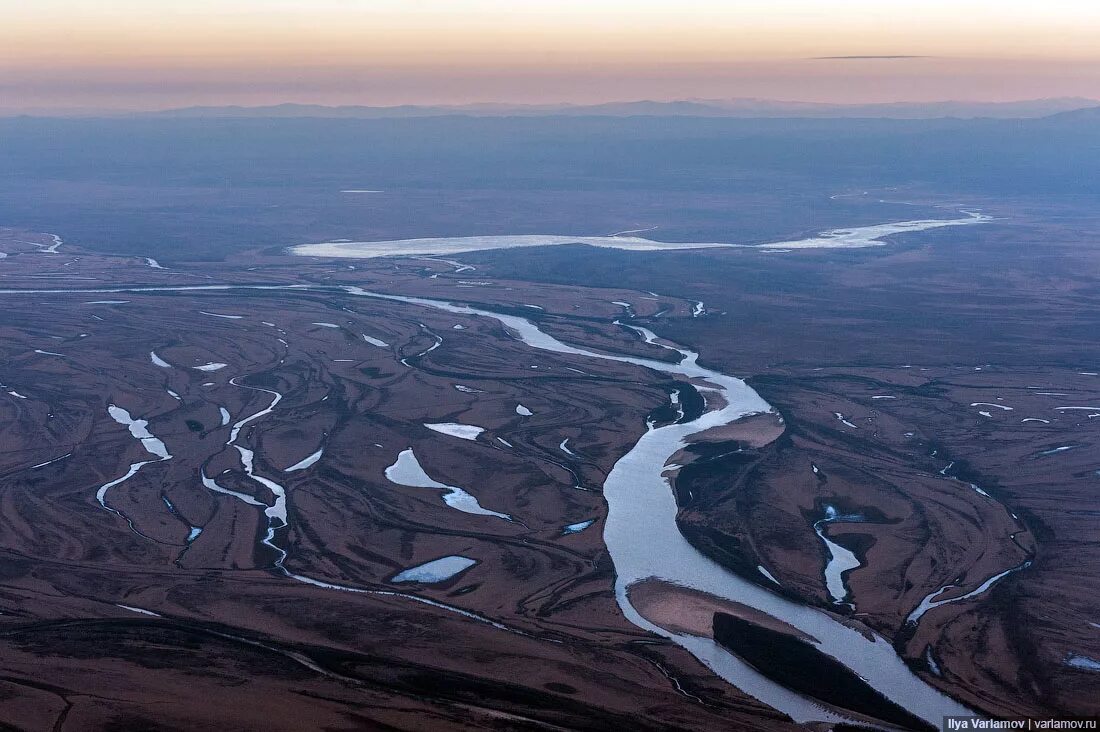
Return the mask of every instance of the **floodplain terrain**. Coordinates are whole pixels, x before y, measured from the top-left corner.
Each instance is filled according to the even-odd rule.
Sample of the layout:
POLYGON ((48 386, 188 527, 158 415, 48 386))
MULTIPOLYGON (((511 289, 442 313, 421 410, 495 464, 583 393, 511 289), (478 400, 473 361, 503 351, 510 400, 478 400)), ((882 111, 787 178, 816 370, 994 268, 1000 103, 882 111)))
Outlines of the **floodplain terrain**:
POLYGON ((944 714, 1100 715, 1100 544, 1096 539, 1100 382, 1096 126, 1073 116, 1035 120, 412 119, 408 120, 0 120, 0 362, 0 718, 17 729, 673 729, 928 728, 944 714), (357 241, 387 257, 345 256, 357 241), (732 245, 664 251, 688 243, 732 245), (905 222, 965 221, 931 228, 905 222))
MULTIPOLYGON (((790 728, 790 717, 918 728, 939 705, 996 714, 1093 714, 1099 639, 1095 606, 1095 491, 1100 385, 1091 344, 1074 340, 1077 322, 1056 319, 1064 301, 1089 318, 1096 290, 1063 271, 1031 283, 1028 311, 982 343, 952 341, 978 304, 943 294, 971 273, 951 269, 961 248, 1013 258, 1012 240, 1037 219, 907 235, 879 249, 770 253, 740 250, 644 253, 561 246, 440 258, 323 259, 264 249, 209 262, 100 254, 40 231, 3 230, 2 486, 4 717, 27 728, 104 727, 123 720, 201 728, 265 724, 272 728, 610 728, 790 728), (797 680, 758 659, 753 644, 787 637, 795 664, 826 674, 836 661, 813 655, 823 633, 867 639, 899 664, 892 682, 816 698, 797 680), (682 431, 669 447, 668 524, 632 518, 632 481, 615 478, 618 462, 682 431), (623 585, 624 572, 659 557, 635 554, 672 525, 695 563, 713 560, 724 578, 713 593, 703 580, 660 573, 623 585), (918 329, 894 315, 911 303, 890 290, 918 271, 928 302, 918 329), (744 669, 703 664, 693 639, 703 639, 725 658, 757 659, 744 669), (814 314, 796 345, 781 323, 796 307, 814 314), (629 276, 603 275, 630 258, 629 276), (1003 356, 1026 338, 1026 355, 1003 356), (625 534, 607 523, 635 519, 625 534), (776 321, 751 322, 766 309, 776 321)), ((1081 217, 1060 229, 1066 261, 1092 262, 1089 219, 1081 217)))

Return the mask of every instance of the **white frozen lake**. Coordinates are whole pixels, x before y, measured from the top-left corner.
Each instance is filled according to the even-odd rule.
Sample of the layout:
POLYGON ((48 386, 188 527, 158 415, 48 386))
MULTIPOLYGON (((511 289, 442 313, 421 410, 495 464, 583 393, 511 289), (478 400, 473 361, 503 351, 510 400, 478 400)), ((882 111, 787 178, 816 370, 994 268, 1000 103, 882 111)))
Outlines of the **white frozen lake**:
POLYGON ((917 608, 911 612, 906 621, 909 624, 916 624, 925 613, 939 606, 951 603, 968 600, 983 594, 1000 580, 1013 573, 1028 568, 1032 562, 1028 560, 1019 565, 1003 571, 988 578, 973 590, 964 594, 944 598, 943 595, 958 587, 954 584, 947 584, 925 597, 917 608))
POLYGON ((721 243, 698 243, 694 242, 674 243, 655 241, 639 237, 623 236, 578 236, 547 234, 529 234, 525 235, 495 235, 402 239, 365 242, 344 242, 334 241, 291 247, 290 252, 297 255, 336 258, 367 258, 410 255, 447 255, 486 250, 576 244, 635 251, 655 251, 726 247, 732 245, 721 243))
POLYGON ((173 456, 169 453, 165 444, 148 430, 148 420, 136 419, 126 410, 111 403, 108 407, 108 414, 116 422, 127 427, 130 435, 140 441, 145 451, 158 459, 140 461, 130 464, 128 470, 122 476, 97 487, 96 498, 101 507, 125 520, 131 531, 143 536, 135 527, 130 518, 107 503, 107 493, 113 488, 124 483, 134 476, 146 465, 171 459, 173 456))
POLYGON ((377 347, 384 348, 388 348, 389 344, 382 340, 363 334, 363 339, 368 343, 377 347))
POLYGON ((438 583, 449 579, 477 564, 476 560, 461 556, 453 555, 440 558, 405 570, 394 576, 390 581, 396 583, 414 582, 419 583, 438 583))
POLYGON ((825 570, 826 586, 834 604, 843 604, 849 593, 844 581, 844 574, 861 566, 860 562, 853 552, 831 540, 825 532, 827 524, 837 521, 842 521, 848 518, 839 515, 836 509, 832 505, 825 506, 826 517, 814 523, 815 531, 826 547, 830 555, 825 570))
POLYGON ((1089 657, 1076 654, 1071 654, 1066 661, 1066 665, 1076 668, 1100 672, 1100 661, 1094 659, 1089 657))
POLYGON ((475 441, 479 435, 485 431, 483 428, 471 425, 467 425, 458 423, 425 423, 424 426, 429 429, 439 433, 466 440, 475 441))
POLYGON ((164 443, 148 431, 148 420, 132 418, 128 411, 111 403, 108 408, 109 415, 118 423, 126 426, 133 437, 140 440, 146 451, 162 460, 166 460, 171 457, 164 443))
POLYGON ((932 219, 907 221, 843 229, 836 229, 823 232, 814 237, 788 241, 775 242, 759 245, 759 249, 785 249, 789 250, 810 249, 860 248, 885 245, 884 238, 897 234, 921 232, 938 228, 979 224, 991 221, 992 217, 976 211, 961 211, 967 217, 955 219, 932 219))
POLYGON ((294 472, 306 469, 317 463, 323 455, 323 447, 290 467, 286 468, 284 472, 294 472))
POLYGON ((594 522, 594 520, 588 520, 564 526, 563 528, 563 535, 567 535, 579 533, 590 527, 594 522))
POLYGON ((511 521, 511 516, 483 508, 475 497, 461 488, 444 484, 432 479, 421 466, 412 449, 408 448, 400 453, 396 462, 385 470, 385 476, 392 482, 402 486, 444 490, 443 501, 449 506, 464 513, 496 517, 511 521))
POLYGON ((576 244, 632 251, 669 251, 699 249, 745 247, 767 250, 786 250, 836 248, 858 248, 884 245, 886 237, 898 234, 919 232, 944 227, 979 224, 991 221, 992 217, 976 211, 960 211, 966 217, 951 219, 930 219, 896 222, 823 231, 814 236, 795 240, 749 245, 732 242, 663 242, 636 236, 615 235, 607 236, 544 234, 492 235, 417 238, 373 241, 332 241, 294 246, 288 250, 294 255, 333 258, 369 258, 391 256, 446 255, 488 250, 576 244))

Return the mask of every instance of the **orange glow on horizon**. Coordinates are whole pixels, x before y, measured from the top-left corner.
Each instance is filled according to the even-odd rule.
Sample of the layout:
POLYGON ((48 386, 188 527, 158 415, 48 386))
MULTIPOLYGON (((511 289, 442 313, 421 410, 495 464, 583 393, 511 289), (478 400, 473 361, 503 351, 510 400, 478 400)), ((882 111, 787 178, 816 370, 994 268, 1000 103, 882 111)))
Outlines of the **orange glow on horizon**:
POLYGON ((201 0, 142 3, 135 0, 40 0, 6 12, 0 31, 0 104, 10 105, 12 96, 64 104, 66 98, 91 103, 99 87, 107 104, 116 106, 121 88, 137 107, 165 91, 151 87, 158 79, 193 88, 178 95, 181 105, 203 96, 210 80, 223 82, 215 97, 230 93, 224 86, 235 79, 246 97, 285 85, 285 101, 344 99, 361 79, 364 103, 452 103, 460 101, 586 101, 620 98, 627 88, 640 97, 759 96, 811 99, 817 79, 849 78, 848 91, 828 90, 831 101, 863 101, 882 97, 877 81, 889 76, 898 82, 897 98, 925 91, 926 82, 941 77, 945 99, 966 91, 959 78, 999 84, 982 98, 1069 95, 1100 95, 1100 3, 1051 0, 1045 3, 981 0, 908 2, 774 0, 764 9, 756 2, 685 0, 509 2, 502 0, 314 0, 201 0), (532 81, 571 76, 578 82, 574 99, 551 87, 542 98, 532 98, 532 81), (432 76, 458 84, 449 99, 433 90, 432 76), (923 58, 822 60, 831 57, 909 56, 923 58), (785 81, 769 94, 758 81, 785 81), (917 87, 905 92, 900 85, 921 78, 917 87), (659 80, 678 80, 680 94, 659 80), (478 80, 494 79, 479 91, 478 80))

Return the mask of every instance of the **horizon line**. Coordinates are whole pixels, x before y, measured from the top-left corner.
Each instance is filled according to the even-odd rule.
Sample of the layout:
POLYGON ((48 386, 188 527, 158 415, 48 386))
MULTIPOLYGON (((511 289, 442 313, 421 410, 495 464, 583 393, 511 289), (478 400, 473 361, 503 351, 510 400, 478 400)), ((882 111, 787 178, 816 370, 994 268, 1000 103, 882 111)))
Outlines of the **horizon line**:
MULTIPOLYGON (((786 98, 746 97, 688 97, 661 99, 647 98, 612 99, 590 102, 555 101, 551 102, 472 101, 468 102, 423 102, 394 104, 347 103, 343 104, 303 101, 285 101, 260 104, 245 104, 232 102, 159 107, 108 107, 56 106, 0 107, 0 116, 46 116, 50 114, 99 115, 153 114, 206 109, 214 110, 221 109, 258 110, 294 107, 310 107, 330 110, 353 109, 376 110, 421 109, 444 109, 465 110, 477 108, 524 109, 580 109, 605 106, 650 104, 659 105, 692 104, 704 106, 709 105, 739 103, 753 103, 763 105, 790 105, 808 108, 837 109, 868 107, 932 107, 946 105, 975 105, 995 107, 1030 104, 1068 102, 1100 105, 1100 97, 1070 96, 1024 97, 1005 100, 996 100, 976 98, 944 98, 932 100, 899 99, 887 101, 814 101, 786 98)), ((739 112, 753 110, 742 108, 725 108, 714 106, 715 111, 739 112)), ((820 60, 844 60, 857 57, 820 57, 820 60)))

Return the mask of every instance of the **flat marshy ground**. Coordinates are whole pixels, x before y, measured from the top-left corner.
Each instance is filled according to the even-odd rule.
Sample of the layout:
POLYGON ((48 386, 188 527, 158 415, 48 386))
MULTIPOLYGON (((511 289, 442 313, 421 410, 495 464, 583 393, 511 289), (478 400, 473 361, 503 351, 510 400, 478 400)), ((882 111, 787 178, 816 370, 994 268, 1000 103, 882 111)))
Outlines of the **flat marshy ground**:
MULTIPOLYGON (((614 596, 614 568, 601 539, 606 509, 600 490, 611 467, 647 429, 703 407, 693 385, 641 367, 528 348, 494 320, 344 293, 337 286, 471 303, 536 320, 544 332, 589 349, 666 361, 676 355, 614 321, 645 326, 675 341, 688 337, 704 360, 749 380, 784 418, 748 419, 691 446, 675 478, 681 530, 697 547, 752 581, 887 637, 921 677, 975 708, 998 714, 1095 713, 1094 673, 1065 663, 1072 655, 1100 658, 1095 602, 1095 456, 1100 419, 1073 407, 1100 406, 1100 378, 1085 366, 1047 366, 1062 331, 1045 324, 1030 331, 1031 362, 1009 365, 976 359, 947 366, 935 352, 865 362, 866 333, 833 340, 829 359, 810 364, 788 328, 765 340, 762 324, 726 314, 740 295, 706 267, 741 252, 672 261, 695 272, 678 285, 532 282, 511 271, 506 253, 458 257, 459 265, 421 259, 324 262, 267 253, 205 265, 93 254, 33 232, 3 233, 2 289, 71 291, 2 295, 0 397, 0 540, 6 567, 0 593, 6 720, 52 729, 55 721, 92 728, 122 719, 203 727, 302 726, 482 727, 787 728, 782 716, 721 681, 685 651, 626 622, 614 596), (447 556, 469 560, 423 582, 404 581, 410 571, 447 556), (109 410, 111 404, 138 420, 168 454, 109 410), (713 312, 693 318, 699 298, 713 312)), ((776 633, 785 629, 748 612, 659 584, 636 586, 641 611, 659 625, 713 636, 715 613, 731 615, 776 633)), ((829 281, 806 284, 797 259, 767 269, 777 281, 798 288, 818 324, 852 319, 850 306, 828 308, 829 281)), ((863 268, 828 274, 858 289, 895 255, 865 252, 863 268)), ((536 257, 599 263, 605 255, 564 247, 536 257)), ((950 322, 950 301, 929 319, 950 322)))
MULTIPOLYGON (((6 516, 0 534, 9 562, 3 590, 5 669, 17 678, 4 718, 52 727, 55 719, 96 728, 115 718, 207 726, 298 728, 340 724, 484 728, 488 724, 666 727, 670 719, 700 729, 737 716, 760 728, 785 726, 780 717, 712 677, 681 650, 641 632, 623 618, 612 595, 613 571, 602 544, 602 481, 616 458, 644 431, 647 413, 668 401, 672 386, 643 368, 533 352, 487 320, 329 292, 269 290, 164 290, 13 295, 3 323, 2 476, 6 516), (448 491, 386 474, 409 449, 432 482, 460 488, 493 516, 447 502, 448 491), (445 556, 462 556, 476 564, 436 583, 399 582, 400 573, 445 556), (108 410, 121 407, 167 449, 163 459, 108 410), (475 440, 463 439, 425 427, 449 422, 482 427, 475 440)), ((286 282, 281 268, 178 270, 66 251, 56 255, 14 247, 5 262, 6 288, 116 289, 115 284, 174 288, 212 281, 286 282), (41 284, 43 269, 87 279, 41 284)), ((451 266, 420 262, 397 274, 389 264, 370 274, 332 266, 308 267, 297 283, 345 281, 413 294, 463 291, 459 280, 428 279, 422 270, 447 273, 451 266)), ((566 292, 549 287, 564 301, 613 318, 619 293, 566 292)), ((629 332, 608 326, 605 341, 644 352, 629 332)), ((534 288, 523 296, 557 306, 534 288)), ((301 259, 282 264, 302 271, 301 259)))

